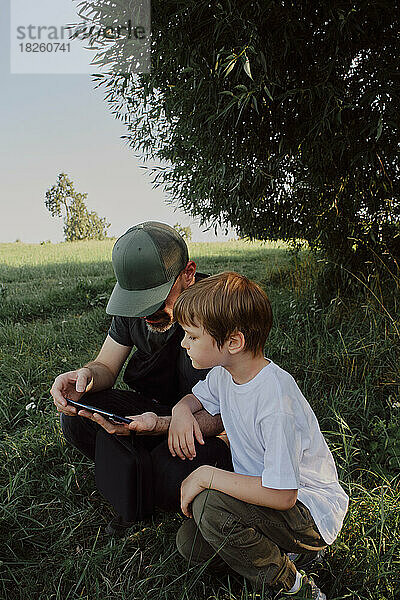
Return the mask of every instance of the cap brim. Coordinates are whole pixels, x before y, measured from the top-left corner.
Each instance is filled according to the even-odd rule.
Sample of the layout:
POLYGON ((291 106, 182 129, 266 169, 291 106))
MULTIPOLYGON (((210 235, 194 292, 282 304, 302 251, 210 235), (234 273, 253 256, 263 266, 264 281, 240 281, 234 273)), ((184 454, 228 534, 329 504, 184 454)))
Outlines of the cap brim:
POLYGON ((127 290, 121 287, 117 281, 106 308, 106 314, 115 315, 126 317, 144 317, 153 314, 163 303, 167 297, 175 281, 175 277, 166 283, 154 288, 142 290, 127 290))

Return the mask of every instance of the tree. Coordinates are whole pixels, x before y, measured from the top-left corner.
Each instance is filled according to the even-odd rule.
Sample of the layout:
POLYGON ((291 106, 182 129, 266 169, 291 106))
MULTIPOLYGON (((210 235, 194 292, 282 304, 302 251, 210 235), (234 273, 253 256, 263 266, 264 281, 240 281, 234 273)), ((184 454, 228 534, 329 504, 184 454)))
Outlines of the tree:
POLYGON ((395 257, 400 255, 399 148, 400 81, 398 72, 400 13, 397 1, 383 0, 379 2, 335 0, 331 2, 244 0, 152 0, 152 73, 138 76, 114 74, 96 76, 97 83, 104 86, 113 113, 128 124, 126 138, 133 149, 170 166, 153 169, 155 185, 163 185, 175 204, 206 224, 229 223, 242 236, 262 239, 307 240, 313 250, 322 250, 331 262, 357 273, 366 269, 368 249, 382 260, 390 253, 395 257))
POLYGON ((183 239, 190 242, 192 238, 192 234, 191 227, 189 226, 183 226, 179 223, 178 222, 172 227, 179 233, 183 239))
POLYGON ((105 218, 100 218, 98 214, 94 211, 88 211, 85 202, 87 195, 76 192, 72 182, 65 173, 60 173, 58 177, 58 182, 49 189, 46 193, 45 207, 51 212, 51 216, 64 217, 64 235, 66 241, 93 239, 101 240, 107 238, 107 231, 110 225, 105 218))

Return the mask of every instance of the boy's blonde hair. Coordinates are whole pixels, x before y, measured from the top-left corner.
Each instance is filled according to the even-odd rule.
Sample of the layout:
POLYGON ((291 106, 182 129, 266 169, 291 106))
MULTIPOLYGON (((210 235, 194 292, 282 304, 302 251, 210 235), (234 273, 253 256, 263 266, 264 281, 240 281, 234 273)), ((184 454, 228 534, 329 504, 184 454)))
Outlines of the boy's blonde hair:
POLYGON ((264 346, 272 325, 272 312, 269 300, 264 291, 254 282, 236 272, 225 272, 205 278, 183 291, 175 303, 174 308, 174 317, 182 325, 191 325, 203 327, 216 341, 218 348, 222 347, 232 334, 241 331, 245 338, 245 350, 251 351, 255 355, 264 350, 264 346))

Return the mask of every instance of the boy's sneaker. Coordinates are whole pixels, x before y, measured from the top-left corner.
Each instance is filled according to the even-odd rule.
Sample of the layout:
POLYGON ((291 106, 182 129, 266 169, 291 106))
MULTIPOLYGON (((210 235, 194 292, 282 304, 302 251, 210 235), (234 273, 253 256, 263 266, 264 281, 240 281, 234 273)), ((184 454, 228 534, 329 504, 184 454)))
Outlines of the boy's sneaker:
POLYGON ((298 570, 307 568, 314 564, 318 564, 322 563, 325 555, 325 550, 319 550, 321 551, 306 554, 286 553, 288 557, 295 565, 298 570))
POLYGON ((301 585, 300 589, 296 592, 282 592, 280 597, 282 600, 286 599, 307 600, 327 600, 325 595, 316 585, 312 578, 308 578, 304 572, 300 572, 301 576, 301 585))

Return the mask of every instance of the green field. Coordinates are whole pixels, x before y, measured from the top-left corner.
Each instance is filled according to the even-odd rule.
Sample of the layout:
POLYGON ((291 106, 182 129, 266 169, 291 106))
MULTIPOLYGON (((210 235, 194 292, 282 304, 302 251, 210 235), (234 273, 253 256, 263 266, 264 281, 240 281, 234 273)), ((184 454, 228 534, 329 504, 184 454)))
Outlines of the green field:
MULTIPOLYGON (((80 242, 51 245, 0 244, 0 599, 5 600, 159 600, 245 600, 253 596, 239 577, 217 577, 197 568, 187 569, 174 548, 174 535, 183 517, 179 514, 158 513, 150 523, 139 523, 124 541, 110 540, 103 531, 112 513, 94 487, 93 466, 63 442, 48 390, 56 374, 77 368, 94 357, 104 338, 110 321, 104 310, 114 279, 110 258, 113 241, 100 242, 80 242)), ((286 251, 284 245, 238 242, 190 244, 191 255, 201 271, 212 273, 233 269, 258 281, 269 294, 274 312, 274 324, 265 353, 294 376, 315 411, 336 461, 340 479, 352 500, 341 536, 329 550, 326 562, 317 571, 319 584, 330 599, 393 600, 400 599, 400 478, 399 319, 395 301, 376 288, 370 290, 363 285, 355 299, 336 298, 328 305, 321 304, 315 285, 316 272, 321 268, 304 250, 295 260, 286 251)))

